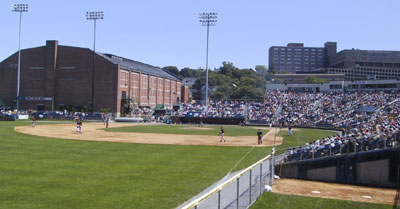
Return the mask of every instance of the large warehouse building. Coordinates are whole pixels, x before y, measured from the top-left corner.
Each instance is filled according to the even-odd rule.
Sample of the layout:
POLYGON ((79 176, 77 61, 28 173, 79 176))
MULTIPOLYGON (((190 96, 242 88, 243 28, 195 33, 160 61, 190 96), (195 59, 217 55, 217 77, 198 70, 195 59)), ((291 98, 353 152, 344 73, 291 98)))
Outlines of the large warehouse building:
MULTIPOLYGON (((49 110, 63 110, 65 106, 84 106, 91 107, 92 93, 93 51, 91 49, 58 45, 58 41, 47 41, 45 46, 21 50, 20 105, 20 109, 49 110)), ((182 98, 185 94, 184 88, 180 79, 167 73, 160 68, 109 54, 95 53, 94 90, 94 111, 98 111, 102 108, 111 108, 115 113, 127 112, 130 105, 155 107, 157 104, 169 107, 188 98, 182 98)), ((9 106, 15 106, 16 102, 17 83, 18 53, 15 53, 0 63, 0 98, 9 106)))

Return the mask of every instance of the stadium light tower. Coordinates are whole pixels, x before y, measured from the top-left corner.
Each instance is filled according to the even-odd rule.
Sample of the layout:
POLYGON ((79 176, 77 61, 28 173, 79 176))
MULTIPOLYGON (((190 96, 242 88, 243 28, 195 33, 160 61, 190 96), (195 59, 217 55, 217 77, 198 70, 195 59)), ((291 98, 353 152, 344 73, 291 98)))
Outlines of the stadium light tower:
POLYGON ((18 66, 17 75, 17 90, 16 105, 16 109, 19 110, 19 105, 20 87, 20 76, 21 52, 20 48, 21 42, 21 32, 22 14, 24 12, 28 12, 28 4, 12 4, 12 12, 18 12, 20 13, 19 26, 19 34, 18 53, 18 66))
POLYGON ((92 79, 92 83, 91 102, 91 109, 93 115, 94 113, 94 86, 95 68, 95 57, 96 35, 96 24, 97 20, 105 18, 104 17, 104 15, 103 11, 95 11, 93 12, 86 12, 86 16, 87 20, 93 20, 94 22, 94 30, 93 55, 93 60, 92 79))
POLYGON ((208 58, 209 40, 209 27, 211 26, 215 26, 215 25, 217 21, 217 13, 212 13, 200 13, 200 21, 202 24, 202 26, 207 26, 207 39, 206 58, 206 99, 206 112, 208 112, 209 99, 208 96, 208 58))

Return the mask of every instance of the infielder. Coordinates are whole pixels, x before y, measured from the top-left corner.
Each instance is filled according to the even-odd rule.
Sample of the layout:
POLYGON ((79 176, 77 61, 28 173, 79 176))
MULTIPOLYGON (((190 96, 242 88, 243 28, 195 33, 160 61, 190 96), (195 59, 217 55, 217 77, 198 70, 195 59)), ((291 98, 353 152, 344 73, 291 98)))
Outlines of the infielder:
POLYGON ((221 131, 220 134, 221 138, 220 142, 226 142, 225 138, 224 137, 224 132, 225 132, 223 127, 221 127, 221 131))

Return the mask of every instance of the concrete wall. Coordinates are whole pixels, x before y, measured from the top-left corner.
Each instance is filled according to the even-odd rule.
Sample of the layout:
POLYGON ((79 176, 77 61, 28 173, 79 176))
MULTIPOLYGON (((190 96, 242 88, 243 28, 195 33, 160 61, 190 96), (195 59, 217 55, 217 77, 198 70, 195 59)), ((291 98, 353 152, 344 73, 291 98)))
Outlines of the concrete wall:
POLYGON ((400 164, 400 149, 387 149, 385 150, 381 150, 367 151, 354 154, 348 154, 339 156, 307 160, 295 162, 291 162, 276 166, 276 175, 289 178, 294 178, 308 180, 322 181, 342 183, 371 186, 397 188, 399 179, 398 176, 398 167, 400 164))
MULTIPOLYGON (((297 165, 291 164, 293 165, 289 164, 288 165, 284 165, 284 166, 281 171, 278 175, 279 175, 289 178, 297 178, 298 176, 298 169, 297 165)), ((277 168, 276 170, 278 170, 277 168)))
POLYGON ((370 185, 381 185, 387 187, 395 187, 397 183, 389 182, 388 183, 389 175, 389 161, 390 160, 386 159, 385 160, 381 160, 366 162, 362 162, 357 164, 357 183, 361 184, 370 185))
POLYGON ((320 168, 307 170, 307 175, 309 179, 320 181, 330 181, 334 182, 336 179, 336 167, 327 167, 323 168, 320 168))

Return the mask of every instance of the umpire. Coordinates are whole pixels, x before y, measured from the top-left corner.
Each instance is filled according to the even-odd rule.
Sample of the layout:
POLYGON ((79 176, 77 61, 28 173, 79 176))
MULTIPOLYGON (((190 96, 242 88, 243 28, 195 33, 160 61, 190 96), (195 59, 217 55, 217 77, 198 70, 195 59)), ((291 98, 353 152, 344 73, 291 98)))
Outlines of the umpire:
POLYGON ((262 133, 261 129, 258 129, 257 135, 258 137, 258 145, 262 144, 262 133))

